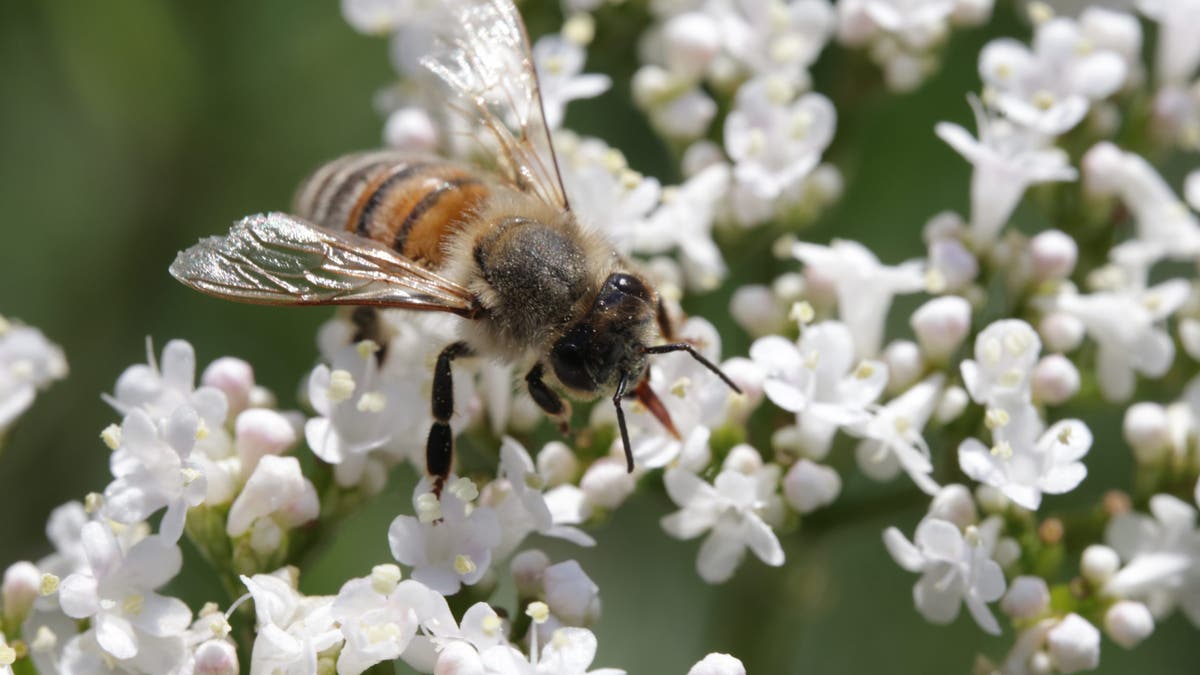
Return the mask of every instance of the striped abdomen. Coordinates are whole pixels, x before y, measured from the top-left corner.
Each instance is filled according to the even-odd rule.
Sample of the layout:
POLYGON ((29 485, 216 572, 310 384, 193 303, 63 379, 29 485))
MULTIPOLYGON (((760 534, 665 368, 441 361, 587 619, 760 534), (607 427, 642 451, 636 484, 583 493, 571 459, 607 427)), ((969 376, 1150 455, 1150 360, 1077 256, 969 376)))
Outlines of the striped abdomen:
POLYGON ((296 214, 329 229, 346 230, 385 244, 407 257, 433 267, 441 266, 445 253, 445 242, 450 235, 462 228, 473 210, 489 195, 489 188, 476 172, 442 159, 381 151, 344 156, 323 166, 303 182, 297 193, 295 208, 296 214))

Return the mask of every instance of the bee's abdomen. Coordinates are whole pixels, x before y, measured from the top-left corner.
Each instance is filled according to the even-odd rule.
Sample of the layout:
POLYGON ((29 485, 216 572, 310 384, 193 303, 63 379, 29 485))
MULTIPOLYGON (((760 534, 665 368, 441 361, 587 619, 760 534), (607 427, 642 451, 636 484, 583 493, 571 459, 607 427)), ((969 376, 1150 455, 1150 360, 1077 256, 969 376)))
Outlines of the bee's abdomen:
POLYGON ((462 228, 470 215, 489 194, 488 187, 475 172, 442 159, 382 151, 344 156, 321 167, 301 185, 296 198, 296 213, 326 228, 350 231, 386 244, 407 257, 436 267, 443 261, 447 238, 462 228))

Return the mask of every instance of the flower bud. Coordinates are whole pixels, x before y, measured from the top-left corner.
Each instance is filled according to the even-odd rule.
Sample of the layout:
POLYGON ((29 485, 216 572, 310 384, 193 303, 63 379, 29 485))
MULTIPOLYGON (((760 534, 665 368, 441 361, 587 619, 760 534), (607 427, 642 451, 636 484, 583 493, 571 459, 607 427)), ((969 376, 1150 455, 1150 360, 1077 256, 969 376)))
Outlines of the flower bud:
POLYGON ((984 512, 990 514, 1001 514, 1006 511, 1009 505, 1009 499, 998 489, 988 485, 980 485, 976 487, 975 494, 976 501, 984 512))
POLYGON ((1054 664, 1060 673, 1071 673, 1094 669, 1099 665, 1100 633, 1091 623, 1076 614, 1072 613, 1065 617, 1047 633, 1047 649, 1054 664))
POLYGON ((1039 233, 1030 240, 1029 247, 1033 274, 1039 281, 1066 279, 1073 271, 1078 257, 1078 247, 1074 239, 1059 230, 1049 230, 1039 233))
POLYGON ((1059 405, 1066 402, 1078 392, 1080 387, 1080 374, 1072 362, 1060 354, 1052 354, 1042 358, 1035 367, 1031 383, 1033 399, 1049 405, 1059 405))
POLYGON ((929 245, 929 261, 930 273, 934 273, 938 276, 927 276, 927 285, 932 292, 956 291, 969 285, 977 277, 979 269, 976 257, 956 238, 935 238, 929 245))
POLYGON ((816 198, 818 205, 829 205, 841 198, 845 189, 845 180, 840 170, 832 164, 822 163, 815 168, 809 175, 807 179, 808 194, 816 198))
POLYGON ((746 675, 746 670, 741 661, 731 655, 720 653, 710 653, 688 671, 687 675, 746 675))
POLYGON ((928 516, 948 521, 962 529, 978 522, 978 515, 974 500, 969 490, 961 484, 950 484, 942 487, 934 497, 929 508, 928 516))
POLYGON ((809 513, 834 501, 840 492, 842 485, 840 477, 836 471, 829 467, 815 463, 807 459, 801 459, 790 468, 783 481, 783 489, 784 497, 788 504, 802 514, 809 513))
POLYGON ((1012 583, 1008 591, 1001 601, 1001 610, 1014 619, 1032 619, 1043 613, 1049 607, 1050 593, 1047 584, 1042 578, 1034 576, 1018 576, 1012 583))
POLYGON ((1021 547, 1017 540, 1011 537, 1001 537, 997 542, 994 550, 992 554, 992 559, 1002 568, 1007 569, 1016 562, 1020 560, 1022 553, 1021 547))
POLYGON ((594 462, 584 474, 580 482, 580 487, 591 504, 604 509, 615 509, 632 494, 636 486, 635 476, 628 473, 624 462, 611 457, 605 457, 594 462))
POLYGON ((415 153, 425 153, 437 151, 439 143, 438 130, 433 120, 425 110, 417 107, 405 107, 394 111, 389 115, 384 128, 384 142, 388 147, 415 153))
POLYGON ((1084 186, 1089 193, 1101 196, 1111 194, 1117 191, 1125 176, 1125 159, 1121 150, 1111 142, 1103 141, 1095 145, 1084 154, 1081 164, 1083 170, 1084 186))
POLYGON ((550 561, 548 556, 542 551, 538 549, 528 549, 517 554, 511 559, 510 570, 519 598, 535 598, 541 595, 543 580, 543 574, 549 565, 550 561))
POLYGON ((255 386, 253 369, 247 361, 233 357, 222 357, 215 360, 207 366, 201 377, 201 385, 216 388, 226 395, 228 406, 227 416, 231 417, 235 416, 249 405, 251 393, 255 386))
POLYGON ((791 307, 793 303, 801 301, 804 297, 808 286, 802 273, 794 272, 788 272, 777 277, 772 284, 771 289, 780 304, 785 307, 791 307))
POLYGON ((22 623, 40 592, 42 580, 42 575, 35 565, 27 561, 20 561, 11 565, 5 570, 0 588, 0 598, 3 602, 3 614, 5 619, 11 625, 18 626, 22 623))
POLYGON ((777 303, 774 295, 767 286, 754 284, 740 287, 734 293, 730 301, 729 311, 737 323, 751 335, 757 337, 782 332, 787 320, 786 314, 777 303))
POLYGON ((240 671, 236 648, 228 641, 220 639, 211 639, 202 643, 196 649, 195 654, 194 671, 195 675, 237 675, 240 671))
POLYGON ((543 574, 543 585, 546 601, 553 613, 565 623, 574 626, 586 626, 599 618, 600 610, 599 588, 585 573, 577 561, 570 560, 547 567, 543 574))
POLYGON ((673 78, 666 70, 658 66, 647 65, 638 69, 632 78, 631 87, 633 99, 638 106, 644 109, 651 109, 656 108, 671 89, 673 78))
POLYGON ((243 471, 248 475, 252 473, 258 462, 265 455, 279 455, 296 442, 296 432, 285 416, 273 410, 262 408, 251 408, 238 415, 235 424, 235 446, 242 463, 243 471))
POLYGON ((914 384, 924 372, 925 364, 919 348, 916 343, 906 340, 897 340, 888 344, 881 357, 888 369, 889 378, 887 384, 888 393, 896 394, 905 391, 914 384))
POLYGON ((1146 605, 1140 602, 1124 600, 1116 603, 1109 608, 1104 617, 1105 631, 1114 642, 1127 649, 1131 649, 1148 637, 1153 632, 1155 625, 1154 618, 1146 605))
POLYGON ((437 655, 437 660, 433 671, 434 675, 485 675, 486 672, 479 653, 474 646, 465 641, 459 640, 449 640, 437 655))
POLYGON ((1159 404, 1151 402, 1140 402, 1129 407, 1126 412, 1123 425, 1123 434, 1126 441, 1130 446, 1137 461, 1143 464, 1151 464, 1160 460, 1164 455, 1170 441, 1170 432, 1166 410, 1159 404))
POLYGON ((962 343, 970 329, 972 312, 970 304, 964 299, 958 296, 949 295, 930 300, 917 309, 911 317, 910 324, 924 353, 932 360, 940 362, 948 358, 962 343))
POLYGON ((968 393, 962 387, 955 385, 946 388, 942 395, 934 412, 934 420, 941 424, 947 424, 958 418, 966 408, 969 403, 968 393))
POLYGON ((1085 549, 1081 557, 1081 575, 1096 588, 1104 586, 1120 567, 1120 560, 1116 551, 1107 546, 1097 544, 1089 546, 1085 549))
POLYGON ((705 13, 693 11, 677 15, 667 21, 663 29, 663 39, 666 65, 673 72, 687 78, 699 78, 712 60, 721 51, 722 39, 716 20, 705 13))
POLYGON ((690 178, 700 173, 709 167, 726 163, 724 152, 720 146, 712 141, 703 138, 691 144, 684 152, 681 161, 681 168, 685 178, 690 178))
POLYGON ((1080 320, 1073 316, 1060 312, 1052 312, 1043 317, 1039 323, 1038 330, 1048 351, 1065 353, 1070 352, 1079 347, 1085 335, 1085 326, 1080 320))
POLYGON ((756 449, 747 444, 739 444, 730 450, 722 465, 722 471, 733 471, 751 476, 763 468, 763 459, 756 449))
POLYGON ((536 463, 538 472, 544 480, 546 488, 550 488, 573 481, 579 470, 579 462, 570 448, 564 443, 560 441, 551 441, 545 445, 537 455, 536 463))

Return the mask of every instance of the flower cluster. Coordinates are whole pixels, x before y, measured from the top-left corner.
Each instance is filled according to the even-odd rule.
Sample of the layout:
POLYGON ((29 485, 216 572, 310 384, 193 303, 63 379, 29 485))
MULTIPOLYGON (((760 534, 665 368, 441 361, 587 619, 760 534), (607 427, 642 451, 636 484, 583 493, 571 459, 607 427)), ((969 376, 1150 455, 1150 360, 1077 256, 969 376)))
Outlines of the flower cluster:
MULTIPOLYGON (((739 388, 684 351, 655 356, 624 410, 635 468, 628 472, 614 410, 601 404, 575 415, 584 425, 562 440, 541 442, 542 416, 529 394, 514 392, 515 366, 465 357, 454 364, 451 434, 474 451, 443 484, 424 478, 384 533, 392 559, 370 561, 334 595, 307 595, 301 582, 305 557, 360 505, 384 490, 396 467, 423 472, 435 359, 458 336, 456 319, 401 310, 338 311, 317 332, 318 365, 299 376, 302 411, 282 409, 245 360, 223 356, 199 371, 192 345, 178 339, 121 373, 106 400, 117 414, 99 438, 111 450, 108 486, 54 511, 46 528, 54 553, 10 566, 2 579, 0 675, 26 657, 38 673, 237 673, 240 646, 251 673, 356 674, 399 659, 420 672, 581 675, 625 672, 595 668, 601 590, 576 559, 553 559, 529 541, 534 534, 590 548, 593 528, 640 490, 659 484, 672 505, 658 523, 669 538, 700 539, 695 572, 708 584, 724 583, 747 565, 785 566, 785 536, 842 498, 842 452, 873 482, 896 481, 927 509, 914 528, 887 527, 881 545, 903 570, 919 574, 911 595, 918 615, 944 625, 965 610, 985 633, 1015 633, 1011 652, 997 663, 980 656, 980 673, 1071 673, 1098 666, 1102 631, 1124 649, 1138 645, 1175 607, 1200 627, 1200 374, 1200 299, 1193 267, 1200 262, 1200 170, 1177 189, 1148 157, 1200 143, 1198 4, 1142 1, 1137 9, 1159 25, 1153 75, 1142 65, 1142 25, 1132 13, 1092 7, 1071 18, 1031 2, 1031 39, 995 38, 978 54, 979 91, 968 94, 976 133, 946 120, 915 131, 944 141, 970 164, 969 214, 929 208, 920 258, 888 261, 857 240, 801 241, 799 234, 841 194, 842 173, 823 158, 837 132, 838 102, 814 90, 810 70, 825 49, 864 47, 893 91, 913 90, 931 72, 950 27, 982 24, 993 11, 989 0, 653 0, 637 50, 631 96, 678 163, 679 185, 642 174, 610 143, 568 129, 568 103, 601 95, 614 84, 607 75, 584 72, 589 45, 604 38, 604 2, 568 0, 562 30, 536 39, 531 52, 565 190, 579 221, 639 264, 658 290, 671 331, 739 388), (1065 498, 1116 451, 1093 434, 1082 402, 1125 407, 1123 437, 1137 465, 1134 481, 1075 519, 1065 498), (231 594, 196 611, 161 590, 180 573, 185 535, 231 594), (686 315, 691 298, 732 280, 729 324, 686 315), (745 354, 722 353, 737 329, 753 338, 745 354), (729 261, 769 258, 779 264, 738 271, 729 261), (510 576, 516 598, 496 590, 510 576), (898 297, 916 309, 897 317, 898 297)), ((479 151, 419 64, 440 4, 394 0, 342 0, 344 18, 362 32, 389 36, 401 82, 378 95, 387 146, 469 160, 479 151)), ((66 373, 62 353, 35 330, 0 320, 0 433, 30 404, 37 389, 66 373)), ((694 675, 745 675, 736 657, 711 653, 690 670, 694 675)))

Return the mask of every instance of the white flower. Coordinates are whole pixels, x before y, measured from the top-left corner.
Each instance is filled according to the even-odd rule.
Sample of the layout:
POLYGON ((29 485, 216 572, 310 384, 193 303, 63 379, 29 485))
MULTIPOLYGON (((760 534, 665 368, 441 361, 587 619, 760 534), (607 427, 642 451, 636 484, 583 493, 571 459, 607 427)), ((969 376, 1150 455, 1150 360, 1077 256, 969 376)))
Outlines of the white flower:
POLYGON ((1120 53, 1108 50, 1085 32, 1093 23, 1081 25, 1071 18, 1059 17, 1037 24, 1031 50, 1015 40, 1004 38, 991 41, 980 53, 979 68, 982 79, 994 92, 994 105, 1015 123, 1048 137, 1060 135, 1074 127, 1086 114, 1091 102, 1102 100, 1117 91, 1124 84, 1127 73, 1126 62, 1120 53))
POLYGON ((1120 601, 1115 603, 1105 612, 1104 623, 1105 630, 1113 641, 1127 649, 1131 649, 1137 646, 1153 632, 1155 624, 1153 616, 1145 605, 1139 602, 1129 601, 1120 601))
POLYGON ((428 479, 423 479, 414 491, 413 502, 419 517, 400 515, 389 526, 388 539, 393 556, 401 563, 412 567, 412 577, 445 596, 457 593, 462 584, 474 584, 483 577, 491 563, 492 553, 501 543, 500 522, 492 508, 471 504, 477 492, 469 480, 463 483, 451 476, 439 500, 434 496, 428 479))
POLYGON ((946 34, 948 20, 955 7, 955 0, 839 0, 838 11, 843 24, 839 26, 842 41, 852 45, 859 44, 882 32, 898 39, 908 48, 919 51, 927 50, 946 34))
POLYGON ((89 521, 89 517, 82 503, 73 501, 62 504, 52 510, 45 527, 47 538, 54 548, 54 552, 36 562, 38 568, 45 573, 53 574, 61 578, 86 569, 88 563, 81 536, 83 526, 89 521))
POLYGON ((1166 83, 1188 82, 1195 73, 1197 65, 1200 61, 1200 42, 1196 39, 1194 28, 1200 24, 1200 3, 1195 0, 1138 0, 1137 5, 1140 11, 1158 24, 1159 30, 1157 43, 1156 68, 1159 78, 1166 83))
POLYGON ((786 0, 778 2, 754 2, 712 3, 709 9, 720 27, 726 51, 752 75, 774 74, 787 79, 790 83, 807 85, 808 81, 807 68, 814 62, 833 32, 835 21, 833 9, 826 0, 786 0))
POLYGON ((811 279, 815 276, 832 285, 836 293, 839 316, 853 333, 857 352, 862 358, 870 358, 876 355, 881 347, 888 310, 895 295, 917 292, 926 287, 921 261, 908 261, 896 266, 883 265, 869 249, 854 241, 835 239, 827 246, 798 242, 793 248, 793 255, 806 264, 805 274, 811 279))
POLYGON ((1026 509, 1035 510, 1040 506, 1042 494, 1061 494, 1074 489, 1086 477, 1087 469, 1080 460, 1091 449, 1092 435, 1086 425, 1077 419, 1060 421, 1038 436, 1041 423, 1032 407, 1015 411, 999 410, 1007 422, 993 431, 994 444, 990 449, 974 438, 965 439, 958 448, 959 465, 965 473, 975 480, 999 489, 1012 501, 1026 509))
POLYGON ((305 597, 295 590, 286 569, 273 574, 259 574, 252 577, 242 576, 241 580, 254 599, 257 631, 251 658, 251 672, 285 675, 317 675, 317 655, 343 640, 331 612, 332 597, 305 597))
POLYGON ((1004 576, 999 565, 989 557, 983 534, 974 526, 968 526, 965 536, 953 523, 933 518, 926 518, 918 525, 913 544, 896 528, 888 528, 884 533, 884 542, 893 558, 905 570, 923 573, 913 590, 914 600, 918 611, 932 623, 945 624, 955 620, 964 601, 975 622, 988 633, 1000 635, 1000 627, 986 604, 1001 598, 1005 590, 1004 576))
POLYGON ((740 660, 730 655, 722 653, 710 653, 697 663, 688 671, 687 675, 746 675, 746 669, 740 660))
POLYGON ((1099 665, 1100 637, 1099 630, 1089 622, 1075 613, 1071 613, 1058 622, 1046 635, 1047 648, 1057 671, 1063 673, 1071 673, 1094 669, 1099 665))
POLYGON ((920 489, 931 495, 937 494, 939 487, 931 477, 933 466, 930 460, 930 450, 921 433, 936 407, 942 391, 943 377, 935 373, 882 406, 872 410, 870 418, 849 428, 849 432, 864 439, 858 446, 857 453, 858 464, 865 474, 877 481, 891 480, 902 468, 920 489))
POLYGON ((1136 513, 1129 513, 1118 516, 1108 526, 1105 539, 1127 563, 1112 577, 1102 590, 1108 595, 1121 598, 1143 600, 1156 616, 1163 617, 1178 604, 1194 625, 1200 626, 1200 531, 1196 527, 1196 509, 1173 496, 1162 494, 1151 497, 1150 506, 1152 517, 1136 513))
POLYGON ((936 134, 966 159, 973 167, 971 183, 971 231, 976 242, 983 245, 992 244, 1029 186, 1045 182, 1076 180, 1077 175, 1064 151, 1048 145, 1041 136, 1018 127, 1006 120, 989 118, 977 100, 972 98, 970 102, 975 115, 979 139, 973 138, 962 126, 942 121, 935 126, 936 134))
POLYGON ((444 597, 439 593, 430 591, 424 603, 415 610, 422 632, 416 636, 401 658, 419 672, 432 672, 447 675, 484 673, 480 653, 505 642, 505 624, 487 603, 479 602, 466 609, 460 624, 456 622, 444 597))
POLYGON ((702 170, 679 186, 666 188, 663 192, 661 204, 643 221, 638 223, 632 234, 632 248, 638 252, 648 254, 664 252, 673 248, 678 249, 689 286, 701 290, 713 289, 727 274, 727 266, 711 235, 717 206, 724 200, 729 188, 730 170, 726 164, 714 164, 702 170))
POLYGON ((316 518, 319 513, 319 502, 314 485, 303 475, 297 458, 268 455, 261 459, 240 493, 231 506, 226 524, 226 532, 231 537, 239 537, 249 532, 251 545, 259 553, 267 554, 277 550, 283 530, 297 527, 316 518))
POLYGON ((802 514, 810 513, 818 508, 831 504, 838 496, 843 486, 840 477, 834 469, 802 458, 791 467, 785 476, 782 484, 784 496, 788 504, 802 514))
POLYGON ((1051 597, 1048 586, 1042 577, 1022 575, 1015 578, 1001 602, 1001 609, 1009 616, 1015 619, 1030 619, 1038 617, 1049 607, 1051 597))
POLYGON ((65 377, 67 373, 67 364, 61 348, 49 341, 39 329, 8 321, 0 315, 0 432, 2 432, 27 410, 32 403, 38 390, 46 388, 51 382, 65 377))
POLYGON ((533 462, 525 448, 513 438, 505 436, 502 441, 500 451, 499 481, 490 484, 485 491, 489 496, 500 495, 486 500, 487 505, 495 510, 502 525, 502 540, 494 552, 497 558, 506 558, 529 533, 537 532, 545 536, 564 539, 581 546, 595 546, 595 540, 572 524, 580 522, 571 517, 572 510, 567 509, 556 512, 551 506, 568 506, 571 502, 567 494, 575 495, 577 503, 583 499, 582 492, 572 484, 554 488, 557 499, 553 502, 542 492, 543 480, 534 468, 533 462))
POLYGON ((38 671, 66 675, 92 675, 99 672, 108 675, 143 675, 149 673, 170 673, 179 672, 187 666, 188 655, 184 641, 175 635, 164 637, 141 636, 138 653, 130 659, 116 659, 103 648, 98 641, 97 629, 91 629, 73 637, 63 646, 60 658, 48 662, 51 669, 38 671))
POLYGON ((378 662, 395 660, 405 651, 417 632, 421 609, 425 606, 432 591, 418 582, 411 580, 400 581, 400 570, 393 565, 380 565, 370 577, 353 579, 345 583, 334 600, 330 610, 331 617, 337 622, 345 639, 345 643, 338 657, 338 672, 344 675, 358 675, 378 662))
POLYGON ((746 83, 738 90, 734 109, 726 117, 724 134, 726 150, 735 163, 732 204, 735 216, 744 224, 755 224, 770 218, 781 196, 799 184, 817 165, 833 137, 837 115, 832 103, 823 95, 812 93, 797 96, 794 87, 781 77, 762 77, 746 83))
POLYGON ((133 659, 144 649, 157 650, 161 647, 152 638, 170 638, 176 641, 191 622, 191 612, 182 601, 158 594, 155 590, 165 584, 179 572, 182 562, 179 547, 159 536, 147 537, 125 552, 109 525, 91 521, 82 528, 81 537, 89 569, 64 578, 58 590, 63 612, 74 619, 90 619, 99 646, 114 659, 133 659))
POLYGON ((578 626, 589 625, 599 618, 601 606, 598 587, 575 560, 569 560, 546 567, 541 573, 545 600, 554 616, 567 625, 578 626))
POLYGON ((950 357, 966 337, 971 325, 972 309, 969 302, 960 296, 946 295, 929 300, 918 308, 910 318, 910 325, 924 353, 935 363, 943 362, 950 357))
POLYGON ((1029 401, 1031 396, 1032 375, 1041 349, 1040 341, 1035 331, 1025 322, 1013 319, 995 321, 981 331, 975 341, 974 360, 964 360, 960 366, 963 383, 972 399, 981 404, 1012 410, 1029 401))
POLYGON ((646 217, 657 206, 662 191, 658 179, 643 176, 629 167, 623 154, 600 139, 591 137, 580 137, 568 130, 560 130, 555 133, 558 160, 564 186, 572 208, 581 223, 609 237, 620 251, 628 254, 637 244, 635 237, 639 236, 646 217))
POLYGON ((147 364, 137 364, 129 367, 118 377, 113 396, 105 396, 105 400, 121 413, 127 414, 135 408, 142 408, 157 424, 162 425, 181 405, 188 405, 196 411, 210 430, 216 430, 223 426, 228 410, 228 404, 221 390, 211 386, 194 387, 196 363, 194 350, 188 342, 181 340, 170 340, 163 349, 161 368, 155 360, 150 344, 147 340, 147 364))
POLYGON ((562 123, 566 106, 570 101, 595 97, 608 90, 612 80, 604 74, 581 74, 586 54, 583 47, 559 35, 547 35, 538 39, 532 49, 533 60, 539 77, 539 85, 546 124, 551 129, 557 129, 562 123))
POLYGON ((684 469, 670 468, 664 475, 664 483, 671 498, 682 509, 663 518, 661 524, 670 535, 682 539, 694 538, 706 532, 711 532, 701 546, 697 561, 697 569, 701 577, 709 583, 720 583, 730 578, 744 556, 747 546, 766 564, 776 566, 784 564, 784 553, 775 534, 763 520, 761 512, 769 508, 769 500, 778 498, 774 493, 778 478, 769 483, 735 471, 726 470, 720 473, 711 485, 684 469))
POLYGON ((881 362, 864 361, 855 366, 853 333, 845 324, 829 321, 805 328, 798 344, 778 336, 770 336, 754 341, 749 356, 767 373, 763 388, 767 397, 779 407, 798 414, 798 420, 810 442, 809 454, 817 458, 824 457, 836 428, 863 423, 868 417, 867 407, 879 397, 887 381, 887 369, 881 362))

